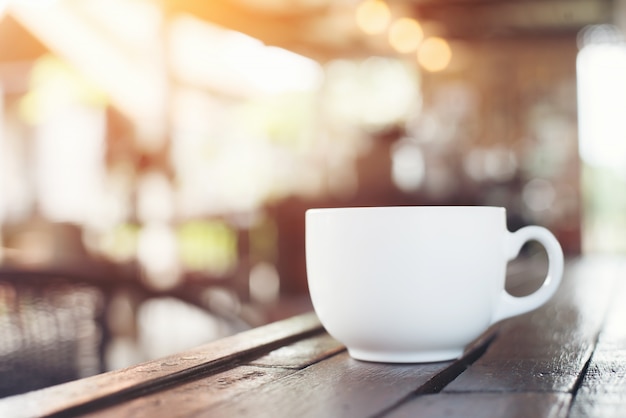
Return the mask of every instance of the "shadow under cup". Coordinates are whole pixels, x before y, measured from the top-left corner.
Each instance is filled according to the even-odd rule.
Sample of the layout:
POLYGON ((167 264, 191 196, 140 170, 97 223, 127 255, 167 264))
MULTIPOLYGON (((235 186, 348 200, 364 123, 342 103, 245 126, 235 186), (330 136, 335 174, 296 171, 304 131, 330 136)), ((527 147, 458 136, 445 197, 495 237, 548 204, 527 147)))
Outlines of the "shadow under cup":
POLYGON ((459 357, 467 345, 497 321, 535 309, 550 299, 558 287, 563 271, 563 253, 557 240, 547 229, 537 226, 525 227, 515 232, 507 231, 505 209, 498 207, 422 206, 408 207, 378 207, 311 209, 306 212, 306 260, 309 289, 314 308, 321 322, 329 333, 347 347, 351 356, 361 360, 383 362, 427 362, 449 360, 459 357), (549 261, 549 270, 543 285, 533 294, 522 297, 513 297, 505 291, 506 263, 516 257, 523 244, 531 240, 539 241, 546 249, 549 261))

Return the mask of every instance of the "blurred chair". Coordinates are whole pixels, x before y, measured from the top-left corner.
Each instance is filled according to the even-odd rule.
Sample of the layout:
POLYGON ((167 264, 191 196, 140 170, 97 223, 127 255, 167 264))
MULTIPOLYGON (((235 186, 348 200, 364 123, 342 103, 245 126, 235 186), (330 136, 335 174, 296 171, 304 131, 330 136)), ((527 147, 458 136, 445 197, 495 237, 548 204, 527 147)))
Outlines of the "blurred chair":
POLYGON ((215 283, 188 284, 172 289, 160 291, 149 288, 140 280, 99 271, 65 271, 40 269, 36 270, 12 267, 0 267, 0 398, 33 390, 100 373, 109 370, 106 357, 107 347, 118 331, 112 313, 120 306, 114 302, 120 294, 128 295, 133 302, 134 310, 123 319, 127 327, 136 331, 137 308, 147 301, 162 298, 171 298, 199 308, 223 323, 227 334, 250 328, 250 324, 236 312, 231 310, 228 303, 212 303, 211 298, 206 298, 206 292, 215 287, 215 283))
POLYGON ((104 345, 108 337, 104 312, 107 290, 81 277, 53 272, 39 271, 0 270, 0 397, 21 393, 95 374, 104 371, 104 345))

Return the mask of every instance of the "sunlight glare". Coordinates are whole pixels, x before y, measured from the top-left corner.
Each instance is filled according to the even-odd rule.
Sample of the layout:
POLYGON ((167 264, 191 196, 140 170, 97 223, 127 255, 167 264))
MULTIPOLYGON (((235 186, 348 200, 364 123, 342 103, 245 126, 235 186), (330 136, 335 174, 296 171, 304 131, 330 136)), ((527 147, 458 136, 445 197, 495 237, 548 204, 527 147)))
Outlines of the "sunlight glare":
POLYGON ((626 179, 626 69, 626 44, 592 44, 586 46, 580 51, 577 62, 580 148, 581 159, 590 165, 610 167, 626 179))
POLYGON ((321 66, 313 60, 281 48, 267 46, 259 40, 239 32, 228 30, 188 16, 176 18, 172 24, 171 39, 172 63, 175 73, 184 80, 216 89, 225 93, 249 97, 255 94, 277 94, 296 91, 308 91, 318 87, 323 77, 321 66))

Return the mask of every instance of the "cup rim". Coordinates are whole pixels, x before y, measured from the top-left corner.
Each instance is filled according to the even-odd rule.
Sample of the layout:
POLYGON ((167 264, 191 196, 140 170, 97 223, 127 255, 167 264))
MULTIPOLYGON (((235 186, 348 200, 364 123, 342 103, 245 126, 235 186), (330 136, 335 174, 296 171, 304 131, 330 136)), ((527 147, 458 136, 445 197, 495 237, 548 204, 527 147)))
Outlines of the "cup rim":
POLYGON ((342 212, 363 212, 386 211, 457 211, 461 210, 466 211, 488 211, 501 212, 506 210, 506 207, 496 206, 466 205, 406 205, 404 206, 364 206, 342 207, 330 207, 310 208, 306 210, 306 214, 342 212))

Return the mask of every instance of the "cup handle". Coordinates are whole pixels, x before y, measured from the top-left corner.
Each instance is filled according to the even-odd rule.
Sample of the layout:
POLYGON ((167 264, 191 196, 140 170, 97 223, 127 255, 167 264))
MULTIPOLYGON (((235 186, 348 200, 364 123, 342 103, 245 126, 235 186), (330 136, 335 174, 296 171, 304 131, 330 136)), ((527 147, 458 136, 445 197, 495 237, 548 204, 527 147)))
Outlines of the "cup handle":
POLYGON ((553 296, 560 284, 562 277, 564 265, 564 258, 562 249, 559 243, 555 237, 548 229, 538 226, 526 226, 514 232, 508 232, 506 241, 507 260, 509 261, 517 257, 522 247, 526 242, 534 240, 543 245, 547 252, 549 265, 547 275, 541 287, 533 293, 529 295, 521 297, 516 297, 503 290, 500 299, 499 304, 495 311, 492 323, 536 309, 545 303, 553 296))

